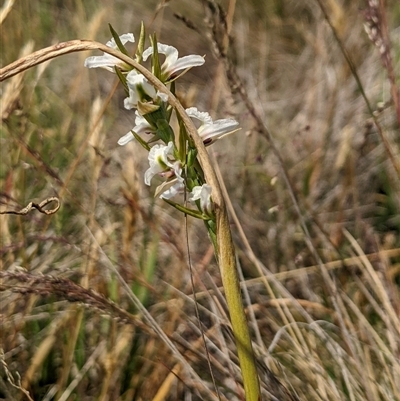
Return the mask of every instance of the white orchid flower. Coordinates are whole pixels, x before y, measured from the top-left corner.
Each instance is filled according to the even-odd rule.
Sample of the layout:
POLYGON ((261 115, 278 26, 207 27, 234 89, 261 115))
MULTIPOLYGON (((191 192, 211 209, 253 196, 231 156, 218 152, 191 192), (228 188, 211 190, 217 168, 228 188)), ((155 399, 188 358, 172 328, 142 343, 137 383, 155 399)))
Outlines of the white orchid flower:
POLYGON ((189 117, 194 118, 202 122, 198 130, 198 132, 206 146, 211 144, 225 136, 233 133, 239 130, 239 123, 233 119, 221 119, 213 121, 210 115, 206 112, 200 112, 196 107, 192 107, 185 110, 189 117))
POLYGON ((212 190, 211 186, 207 184, 203 184, 202 186, 195 186, 190 194, 188 199, 193 202, 197 200, 200 200, 200 207, 202 211, 208 215, 212 215, 212 209, 211 194, 212 190))
POLYGON ((148 157, 150 167, 145 173, 145 184, 150 185, 152 179, 155 175, 159 174, 167 178, 176 177, 179 182, 183 182, 182 171, 182 167, 180 162, 175 160, 173 153, 174 147, 173 142, 169 142, 168 145, 157 144, 151 148, 148 157))
POLYGON ((155 89, 142 74, 139 73, 135 70, 131 70, 127 75, 127 82, 129 93, 129 97, 124 99, 124 107, 129 110, 133 108, 136 108, 139 101, 144 101, 149 98, 154 99, 157 97, 157 92, 155 89))
MULTIPOLYGON (((139 114, 139 113, 136 109, 135 113, 136 117, 135 118, 135 124, 136 124, 132 129, 135 133, 139 135, 142 134, 146 134, 155 133, 155 128, 151 126, 145 118, 139 114)), ((119 139, 118 142, 119 145, 123 146, 135 139, 135 138, 132 132, 130 131, 119 139)))
MULTIPOLYGON (((178 55, 178 51, 175 47, 159 43, 157 44, 158 53, 166 56, 164 62, 161 67, 162 76, 165 80, 169 78, 174 77, 178 71, 187 70, 193 67, 203 65, 205 61, 203 56, 195 55, 190 55, 179 58, 178 55)), ((142 57, 145 62, 149 56, 153 54, 153 47, 150 47, 144 51, 142 57)))
POLYGON ((169 188, 163 192, 161 193, 160 198, 165 199, 170 199, 174 197, 179 194, 183 194, 185 189, 185 186, 183 180, 182 181, 178 179, 177 179, 175 183, 169 188))
MULTIPOLYGON (((94 56, 86 58, 85 63, 84 61, 84 66, 90 68, 98 68, 98 67, 106 69, 111 72, 115 72, 114 67, 118 66, 125 70, 127 69, 125 63, 116 57, 110 55, 104 52, 103 56, 94 56)), ((135 42, 134 36, 132 33, 122 34, 119 38, 124 46, 128 42, 135 42)), ((111 40, 106 43, 106 46, 117 50, 118 48, 113 37, 111 40)))

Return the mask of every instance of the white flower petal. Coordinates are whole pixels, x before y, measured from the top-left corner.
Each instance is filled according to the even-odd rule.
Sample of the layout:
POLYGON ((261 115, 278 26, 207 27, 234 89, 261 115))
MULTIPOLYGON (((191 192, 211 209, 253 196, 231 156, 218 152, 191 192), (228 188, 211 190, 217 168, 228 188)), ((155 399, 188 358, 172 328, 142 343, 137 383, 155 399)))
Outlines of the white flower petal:
POLYGON ((130 97, 124 99, 124 108, 128 110, 130 110, 136 107, 137 107, 137 102, 140 100, 137 95, 134 94, 136 93, 130 93, 130 97))
POLYGON ((203 184, 202 186, 195 186, 192 190, 192 191, 189 195, 189 201, 193 201, 200 200, 200 207, 203 212, 206 213, 210 214, 212 211, 211 194, 212 190, 211 186, 207 184, 203 184))
POLYGON ((169 160, 168 156, 173 156, 173 143, 169 141, 168 145, 157 144, 151 148, 148 157, 149 162, 150 166, 148 170, 146 170, 145 175, 145 184, 150 185, 152 179, 155 175, 165 171, 169 168, 174 170, 174 164, 169 160))
POLYGON ((136 115, 135 120, 135 126, 133 129, 134 132, 138 134, 144 134, 155 133, 156 129, 150 125, 148 121, 142 116, 139 113, 137 109, 135 112, 136 115))
POLYGON ((180 161, 176 161, 173 165, 173 170, 175 174, 175 176, 180 183, 182 183, 184 182, 184 178, 182 176, 182 166, 180 161))
POLYGON ((158 173, 156 173, 151 169, 153 168, 150 168, 146 170, 145 175, 144 181, 146 185, 150 186, 151 184, 151 182, 152 178, 158 173))
POLYGON ((146 123, 148 124, 147 120, 140 114, 139 113, 137 109, 135 112, 135 124, 137 125, 146 124, 146 123))
POLYGON ((139 101, 145 101, 146 95, 152 99, 156 99, 157 93, 155 89, 142 74, 139 73, 135 70, 131 70, 127 75, 127 82, 129 93, 129 97, 124 100, 124 107, 129 110, 136 107, 139 101))
MULTIPOLYGON (((110 55, 104 52, 102 56, 95 56, 89 57, 84 61, 84 66, 88 68, 104 68, 112 72, 115 72, 114 68, 116 65, 122 67, 125 65, 121 60, 116 57, 110 55)), ((132 33, 128 33, 120 36, 120 39, 123 45, 128 42, 128 41, 134 43, 135 41, 134 37, 132 33)), ((111 40, 106 43, 107 46, 114 49, 117 49, 117 46, 113 37, 111 40)))
POLYGON ((144 134, 155 133, 155 129, 150 125, 144 117, 140 115, 138 111, 136 109, 135 114, 136 114, 135 123, 136 124, 133 128, 132 131, 121 137, 118 141, 118 144, 122 146, 126 145, 129 142, 135 139, 135 137, 132 132, 133 131, 134 132, 139 135, 144 134))
POLYGON ((184 184, 180 182, 177 182, 159 196, 164 199, 170 199, 174 197, 179 194, 183 193, 185 188, 184 184))
POLYGON ((189 117, 194 118, 202 122, 201 126, 198 128, 198 132, 201 137, 206 145, 209 145, 219 139, 238 130, 239 123, 232 119, 221 119, 214 122, 211 117, 207 112, 200 112, 196 107, 192 107, 185 110, 189 117))
POLYGON ((155 129, 152 127, 147 122, 142 124, 136 125, 133 129, 133 131, 138 134, 144 134, 155 133, 155 129))
POLYGON ((212 119, 208 112, 200 112, 196 107, 192 107, 185 110, 189 117, 195 118, 203 123, 212 124, 212 119))
MULTIPOLYGON (((124 45, 128 42, 134 43, 135 41, 135 39, 133 33, 127 33, 119 36, 119 38, 122 44, 124 45)), ((105 44, 109 47, 116 49, 118 48, 117 46, 114 38, 112 38, 105 44)))
POLYGON ((122 146, 123 146, 125 145, 136 138, 134 136, 131 131, 123 136, 118 140, 118 144, 122 146))
POLYGON ((198 131, 203 140, 214 138, 218 139, 235 131, 236 131, 239 124, 238 122, 232 119, 221 119, 215 121, 211 124, 206 124, 200 127, 198 131))
MULTIPOLYGON (((178 59, 178 51, 175 47, 167 45, 160 43, 157 44, 158 53, 166 56, 164 62, 161 67, 162 72, 165 78, 169 78, 178 71, 179 71, 204 64, 205 61, 203 57, 198 55, 188 55, 178 59)), ((153 47, 150 47, 144 51, 142 57, 145 62, 149 56, 153 54, 153 47)))
POLYGON ((174 47, 172 46, 159 43, 158 44, 158 52, 165 55, 169 63, 175 63, 178 59, 178 54, 179 56, 178 50, 174 47))
POLYGON ((106 54, 103 56, 95 56, 89 57, 85 60, 84 65, 85 67, 90 68, 105 68, 110 71, 114 71, 113 67, 119 63, 121 63, 121 60, 113 56, 106 54))
POLYGON ((164 64, 163 67, 165 68, 164 72, 168 74, 169 77, 179 71, 191 68, 196 66, 200 66, 204 64, 205 63, 205 59, 201 56, 197 55, 189 55, 178 59, 175 63, 169 65, 164 67, 164 64))
POLYGON ((157 97, 158 97, 164 102, 168 102, 168 95, 165 93, 158 91, 157 92, 157 97))
MULTIPOLYGON (((175 47, 167 45, 160 43, 157 44, 158 53, 160 54, 164 54, 169 61, 171 63, 175 63, 178 58, 178 51, 175 47)), ((153 54, 153 47, 151 46, 143 52, 142 57, 145 62, 149 56, 153 54)))

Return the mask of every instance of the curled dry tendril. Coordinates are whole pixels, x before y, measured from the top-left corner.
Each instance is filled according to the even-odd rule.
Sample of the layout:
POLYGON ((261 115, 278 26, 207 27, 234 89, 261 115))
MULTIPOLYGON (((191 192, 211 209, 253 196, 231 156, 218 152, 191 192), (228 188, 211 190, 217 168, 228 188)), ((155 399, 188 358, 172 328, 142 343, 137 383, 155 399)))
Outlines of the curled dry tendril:
POLYGON ((60 202, 58 198, 56 197, 49 197, 38 204, 34 202, 29 202, 29 204, 25 207, 18 211, 7 210, 5 211, 0 211, 0 214, 8 214, 23 215, 27 215, 33 208, 38 210, 39 212, 47 215, 51 215, 56 213, 59 209, 60 207, 60 202), (55 207, 51 209, 44 209, 44 207, 51 203, 55 201, 55 207))

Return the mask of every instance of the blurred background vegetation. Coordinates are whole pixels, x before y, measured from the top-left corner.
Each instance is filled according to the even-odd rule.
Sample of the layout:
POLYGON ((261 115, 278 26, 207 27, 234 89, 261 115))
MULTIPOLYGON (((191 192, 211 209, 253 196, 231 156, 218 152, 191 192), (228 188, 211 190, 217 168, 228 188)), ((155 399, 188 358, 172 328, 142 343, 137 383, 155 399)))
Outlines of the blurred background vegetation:
MULTIPOLYGON (((400 114, 392 97, 400 78, 400 3, 396 0, 380 1, 385 11, 369 38, 363 27, 373 11, 373 2, 334 0, 322 2, 327 18, 317 0, 221 1, 230 29, 230 45, 225 59, 213 51, 224 26, 211 1, 39 0, 5 2, 1 13, 1 67, 38 49, 72 39, 92 39, 104 43, 111 38, 108 22, 120 33, 133 32, 138 39, 141 20, 150 34, 156 31, 159 41, 177 47, 181 55, 198 54, 207 56, 204 67, 191 69, 179 82, 177 90, 182 103, 209 112, 215 118, 233 117, 241 123, 242 130, 209 148, 226 187, 248 315, 254 341, 265 399, 334 400, 400 400, 400 173, 400 114), (386 52, 378 38, 387 32, 386 52), (279 395, 274 379, 288 392, 279 395), (355 67, 362 84, 357 83, 351 64, 355 67), (240 82, 225 72, 235 70, 240 82), (342 48, 346 48, 352 64, 344 57, 342 48), (262 128, 253 116, 261 116, 262 128)), ((134 114, 123 108, 124 93, 111 73, 83 68, 88 53, 71 53, 1 83, 0 182, 0 211, 15 210, 56 195, 61 200, 61 210, 50 216, 33 211, 25 216, 0 215, 1 251, 0 312, 1 337, 0 398, 11 400, 216 400, 194 310, 186 250, 186 234, 189 242, 203 327, 208 337, 214 374, 223 400, 244 399, 218 271, 206 232, 201 223, 189 218, 187 233, 183 216, 154 196, 143 180, 147 159, 139 144, 118 147, 117 139, 134 127, 134 114), (151 319, 132 300, 132 293, 141 302, 151 319)))

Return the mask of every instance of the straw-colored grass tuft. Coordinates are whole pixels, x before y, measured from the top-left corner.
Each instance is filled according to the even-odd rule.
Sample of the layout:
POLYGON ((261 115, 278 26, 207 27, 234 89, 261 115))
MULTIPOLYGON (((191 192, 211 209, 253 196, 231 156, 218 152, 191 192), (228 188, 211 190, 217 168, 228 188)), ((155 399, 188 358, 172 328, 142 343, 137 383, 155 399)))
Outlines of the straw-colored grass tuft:
MULTIPOLYGON (((400 134, 399 83, 400 57, 400 7, 397 0, 352 2, 340 1, 231 1, 117 2, 105 1, 6 2, 0 11, 2 67, 39 49, 67 40, 90 39, 105 43, 110 37, 107 22, 120 33, 133 32, 137 38, 142 19, 149 34, 155 31, 160 42, 176 46, 181 54, 206 54, 206 65, 185 74, 176 91, 185 107, 196 106, 217 118, 230 116, 240 121, 241 131, 207 149, 215 164, 230 214, 243 297, 256 356, 263 400, 340 401, 388 401, 400 399, 400 134)), ((203 224, 190 218, 186 227, 183 216, 160 200, 142 180, 148 161, 137 142, 119 148, 116 140, 134 126, 134 115, 123 108, 124 92, 110 73, 83 68, 88 52, 63 55, 1 82, 0 181, 0 331, 1 335, 0 398, 15 400, 218 400, 209 370, 210 365, 222 400, 244 400, 243 384, 219 274, 203 224), (189 241, 201 327, 196 318, 185 240, 189 241), (200 332, 205 332, 209 362, 200 332)))

